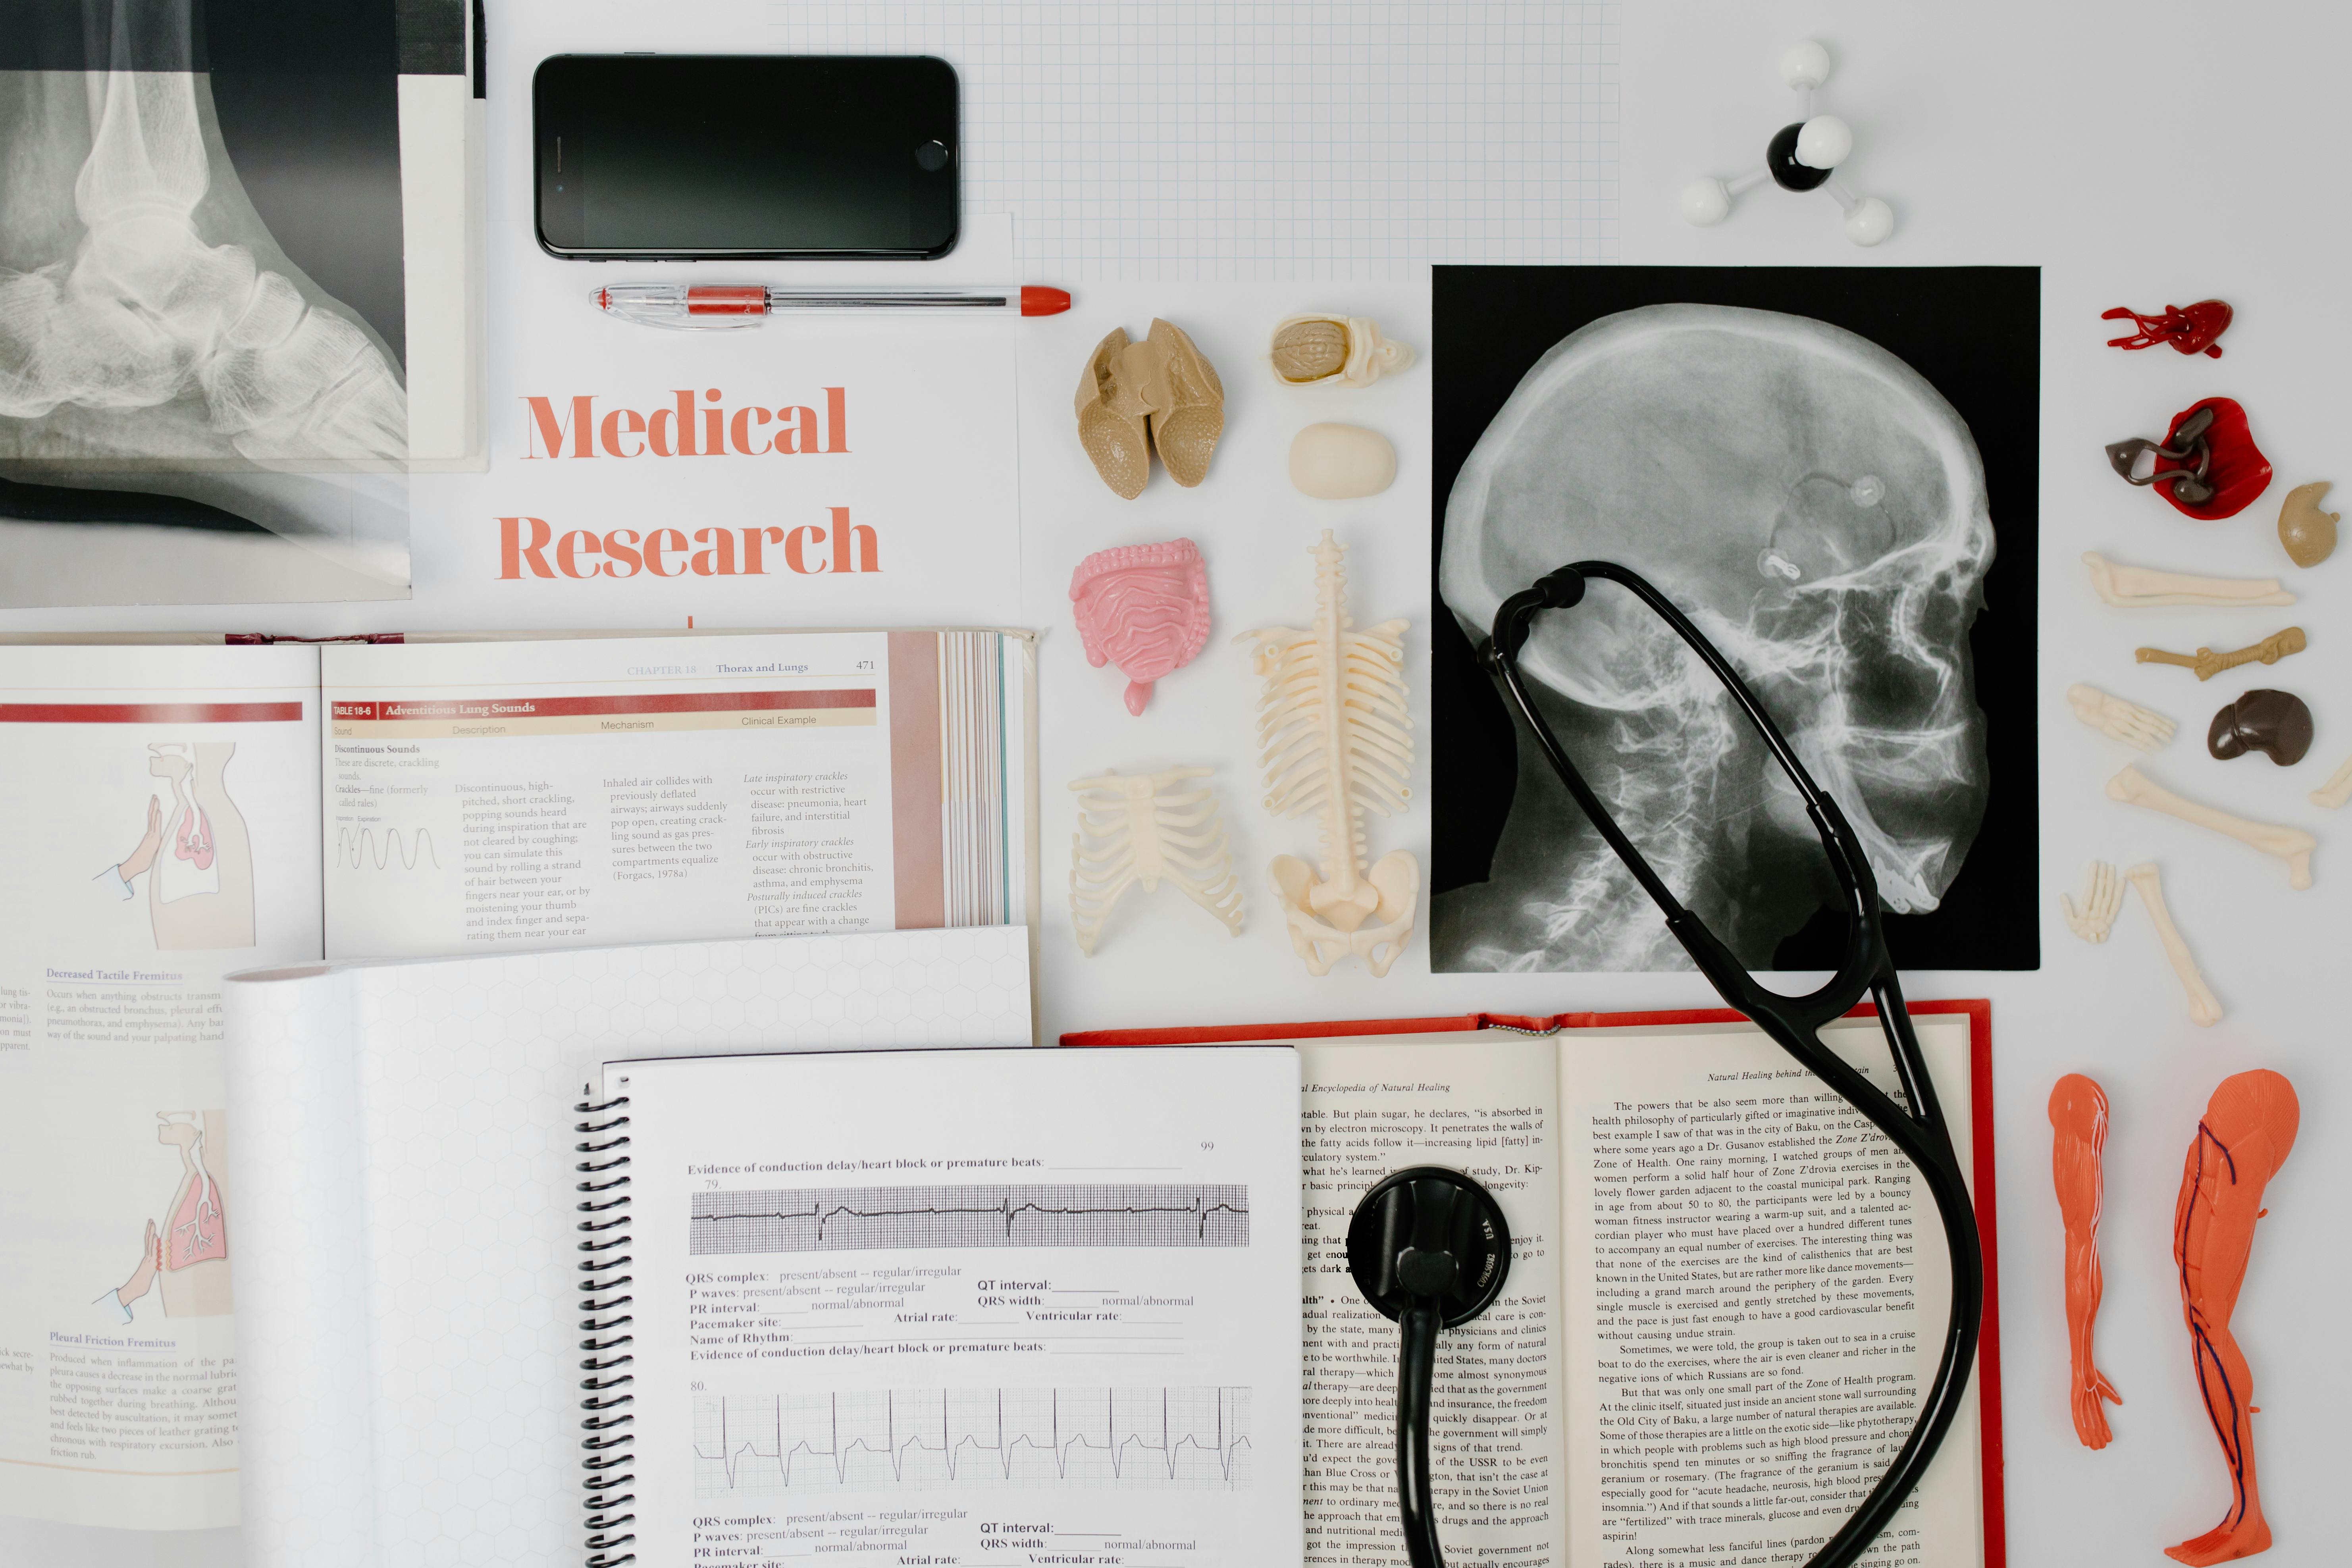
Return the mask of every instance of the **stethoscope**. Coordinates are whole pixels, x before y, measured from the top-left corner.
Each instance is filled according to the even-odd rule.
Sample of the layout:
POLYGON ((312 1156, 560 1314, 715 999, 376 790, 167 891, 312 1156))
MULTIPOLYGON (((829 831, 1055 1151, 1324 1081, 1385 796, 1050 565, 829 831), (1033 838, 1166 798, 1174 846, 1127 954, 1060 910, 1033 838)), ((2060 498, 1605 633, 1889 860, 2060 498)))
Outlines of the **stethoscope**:
MULTIPOLYGON (((1809 1568, 1847 1568, 1873 1542, 1920 1481, 1956 1415, 1975 1359, 1983 1300, 1982 1256, 1972 1201, 1900 991, 1897 972, 1881 929, 1879 891, 1859 839, 1734 668, 1682 613, 1642 575, 1611 562, 1582 562, 1561 567, 1503 602, 1479 654, 1585 815, 1664 914, 1667 927, 1719 994, 1885 1133, 1924 1175, 1940 1216, 1951 1265, 1951 1311, 1935 1378, 1911 1432, 1872 1492, 1810 1561, 1809 1568), (1760 986, 1726 945, 1674 896, 1611 816, 1528 698, 1516 661, 1537 613, 1579 605, 1591 577, 1617 583, 1654 610, 1715 673, 1778 761, 1811 816, 1842 889, 1850 925, 1842 964, 1828 983, 1809 994, 1787 996, 1760 986), (1852 1011, 1866 993, 1872 999, 1908 1105, 1900 1105, 1820 1042, 1818 1029, 1852 1011)), ((1369 1301, 1402 1328, 1398 1406, 1398 1480, 1402 1527, 1412 1568, 1444 1568, 1429 1493, 1429 1407, 1438 1332, 1478 1316, 1497 1296, 1507 1276, 1510 1242, 1499 1205, 1474 1177, 1440 1167, 1418 1167, 1388 1176, 1362 1198, 1347 1240, 1351 1274, 1369 1301)))

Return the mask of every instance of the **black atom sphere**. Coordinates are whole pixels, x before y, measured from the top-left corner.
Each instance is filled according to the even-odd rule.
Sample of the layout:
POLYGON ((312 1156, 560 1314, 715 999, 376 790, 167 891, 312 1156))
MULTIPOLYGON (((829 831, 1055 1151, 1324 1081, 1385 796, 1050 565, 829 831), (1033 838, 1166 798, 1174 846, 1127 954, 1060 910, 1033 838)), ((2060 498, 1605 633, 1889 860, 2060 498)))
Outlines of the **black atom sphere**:
POLYGON ((1832 171, 1812 167, 1799 162, 1796 156, 1797 145, 1803 125, 1800 122, 1787 125, 1774 134, 1768 144, 1767 167, 1774 182, 1781 187, 1793 192, 1805 192, 1816 189, 1831 178, 1832 171))

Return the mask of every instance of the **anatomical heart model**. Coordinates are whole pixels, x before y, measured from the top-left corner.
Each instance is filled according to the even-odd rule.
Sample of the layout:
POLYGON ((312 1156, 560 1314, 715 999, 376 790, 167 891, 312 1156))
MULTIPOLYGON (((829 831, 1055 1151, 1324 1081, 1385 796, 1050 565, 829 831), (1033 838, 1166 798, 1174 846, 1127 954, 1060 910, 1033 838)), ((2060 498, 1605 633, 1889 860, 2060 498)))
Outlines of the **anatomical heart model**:
POLYGON ((1391 816, 1408 800, 1413 746, 1402 679, 1402 618, 1355 632, 1346 607, 1344 552, 1327 530, 1312 552, 1316 563, 1317 612, 1309 628, 1265 628, 1246 633, 1263 684, 1258 720, 1268 809, 1279 817, 1315 816, 1323 847, 1319 868, 1292 856, 1279 856, 1268 867, 1295 947, 1313 974, 1322 975, 1342 956, 1357 955, 1375 976, 1384 975, 1412 937, 1420 887, 1420 867, 1410 851, 1393 850, 1366 868, 1365 812, 1391 816))

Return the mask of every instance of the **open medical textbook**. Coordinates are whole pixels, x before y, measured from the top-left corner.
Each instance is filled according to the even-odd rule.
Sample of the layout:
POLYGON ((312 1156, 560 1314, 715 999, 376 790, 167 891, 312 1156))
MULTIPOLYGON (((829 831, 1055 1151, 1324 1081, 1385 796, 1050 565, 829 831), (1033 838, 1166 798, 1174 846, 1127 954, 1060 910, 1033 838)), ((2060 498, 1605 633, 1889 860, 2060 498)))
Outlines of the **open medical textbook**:
MULTIPOLYGON (((573 954, 236 983, 236 1099, 247 1121, 235 1174, 249 1219, 240 1268, 246 1551, 254 1568, 485 1560, 513 1568, 637 1563, 1177 1562, 1294 1568, 1300 1553, 1297 1063, 1288 1049, 841 1051, 842 1045, 993 1046, 1026 1040, 1019 932, 988 929, 838 939, 836 954, 808 953, 818 1019, 831 982, 890 976, 889 1021, 805 1023, 770 1034, 821 1054, 667 1056, 698 1042, 648 1012, 586 1036, 500 1013, 497 992, 554 984, 573 954), (599 1037, 633 1047, 600 1062, 599 1037), (530 963, 538 981, 492 973, 530 963)), ((679 1001, 730 997, 753 942, 700 960, 679 1001)), ((634 978, 571 975, 579 1004, 637 992, 634 978)))
MULTIPOLYGON (((1138 1044, 1163 1038, 1297 1041, 1304 1085, 1306 1563, 1404 1563, 1392 1470, 1397 1330, 1362 1300, 1346 1267, 1346 1230, 1363 1191, 1392 1170, 1425 1163, 1469 1171, 1496 1194, 1515 1238, 1507 1286, 1486 1315, 1441 1337, 1433 1420, 1433 1490, 1448 1561, 1549 1568, 1801 1564, 1876 1481, 1931 1381, 1950 1300, 1942 1232, 1924 1184, 1882 1134, 1746 1022, 1628 1022, 1576 1015, 1518 1024, 1559 1028, 1550 1037, 1444 1029, 1445 1020, 1317 1027, 1123 1031, 1065 1037, 1065 1044, 1138 1044)), ((1979 1370, 1927 1479, 1863 1561, 1927 1568, 2001 1563, 1998 1324, 1989 1305, 1979 1370)), ((1917 1036, 1978 1198, 1991 1293, 1990 1034, 1984 1003, 1915 1005, 1917 1036)), ((1876 1022, 1850 1018, 1823 1030, 1823 1039, 1882 1086, 1895 1079, 1876 1022)))
POLYGON ((234 1522, 238 1403, 233 1340, 235 1218, 223 1200, 226 1156, 239 1140, 223 1076, 223 977, 234 971, 329 958, 479 955, 631 942, 1003 924, 1019 930, 1034 906, 1030 640, 1020 633, 879 631, 255 647, 58 644, 0 646, 0 1241, 12 1264, 0 1271, 0 1513, 157 1529, 234 1522))

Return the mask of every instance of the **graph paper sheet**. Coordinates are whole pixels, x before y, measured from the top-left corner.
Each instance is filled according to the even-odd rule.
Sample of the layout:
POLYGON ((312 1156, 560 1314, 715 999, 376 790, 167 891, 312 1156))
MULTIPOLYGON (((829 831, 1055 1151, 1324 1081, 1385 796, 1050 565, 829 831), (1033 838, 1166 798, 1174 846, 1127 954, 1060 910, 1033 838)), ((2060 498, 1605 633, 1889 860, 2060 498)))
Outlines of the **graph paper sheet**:
POLYGON ((890 5, 772 0, 765 47, 790 52, 933 53, 952 61, 962 77, 965 210, 1013 212, 1024 263, 1032 274, 1072 279, 1385 279, 1430 262, 1600 262, 1616 258, 1617 0, 1044 0, 1034 5, 923 0, 890 5))

